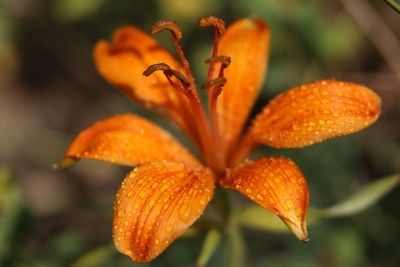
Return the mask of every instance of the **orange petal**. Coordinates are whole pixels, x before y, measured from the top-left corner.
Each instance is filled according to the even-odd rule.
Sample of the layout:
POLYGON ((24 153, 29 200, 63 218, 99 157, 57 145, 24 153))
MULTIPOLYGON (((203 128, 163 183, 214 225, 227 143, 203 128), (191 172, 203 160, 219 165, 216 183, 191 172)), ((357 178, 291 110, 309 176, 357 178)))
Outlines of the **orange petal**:
POLYGON ((94 48, 94 58, 96 66, 101 75, 112 84, 118 87, 126 94, 134 100, 149 108, 162 108, 170 114, 167 114, 181 124, 183 123, 176 109, 179 103, 181 97, 178 92, 170 86, 167 80, 162 73, 155 73, 149 77, 143 76, 144 70, 152 64, 161 63, 165 63, 174 69, 180 70, 181 68, 179 64, 168 51, 161 47, 159 43, 148 34, 133 26, 120 27, 114 34, 112 44, 105 41, 99 41, 94 48))
POLYGON ((111 117, 98 122, 83 131, 79 135, 73 142, 69 148, 65 156, 64 162, 68 162, 72 159, 91 159, 102 160, 114 163, 133 166, 156 160, 166 160, 182 162, 198 165, 198 161, 175 139, 165 131, 148 121, 136 115, 130 114, 124 114, 111 117))
POLYGON ((255 161, 248 161, 239 166, 235 169, 224 179, 219 182, 223 187, 236 190, 242 193, 261 206, 277 214, 286 224, 300 240, 307 241, 306 214, 309 202, 309 192, 307 183, 300 169, 290 160, 283 158, 262 158, 255 161))
POLYGON ((267 56, 269 48, 270 33, 269 28, 265 22, 259 19, 241 19, 234 23, 229 27, 221 38, 218 54, 231 57, 231 63, 225 71, 225 75, 227 81, 223 88, 222 92, 218 99, 218 104, 217 109, 219 126, 220 124, 221 133, 225 143, 225 147, 229 150, 230 146, 236 141, 240 134, 259 91, 264 78, 267 64, 267 56))
POLYGON ((281 94, 273 100, 264 109, 254 120, 250 133, 252 137, 256 142, 279 148, 292 148, 305 146, 331 138, 352 133, 361 130, 376 121, 380 113, 380 108, 381 102, 379 97, 372 91, 364 86, 352 83, 330 80, 323 80, 300 86, 290 90, 281 94))
POLYGON ((191 225, 197 220, 212 197, 214 189, 214 180, 210 171, 201 167, 196 169, 189 168, 185 164, 162 161, 140 166, 127 175, 117 194, 114 211, 113 232, 114 241, 118 250, 122 253, 127 255, 136 261, 143 262, 150 261, 164 251, 169 244, 178 237, 191 225))

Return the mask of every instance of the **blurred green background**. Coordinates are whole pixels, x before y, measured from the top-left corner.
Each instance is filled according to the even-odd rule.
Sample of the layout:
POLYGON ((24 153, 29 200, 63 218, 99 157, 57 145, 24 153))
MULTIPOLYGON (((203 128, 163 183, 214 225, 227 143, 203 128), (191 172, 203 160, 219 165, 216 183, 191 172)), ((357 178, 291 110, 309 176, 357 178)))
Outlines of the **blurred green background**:
MULTIPOLYGON (((230 0, 154 0, 148 1, 112 0, 0 0, 0 266, 32 267, 73 266, 194 266, 206 234, 179 239, 154 261, 145 265, 140 265, 115 252, 112 244, 111 223, 114 195, 128 168, 93 162, 81 162, 68 171, 53 171, 50 166, 61 158, 69 143, 78 132, 98 119, 122 112, 136 112, 154 120, 182 138, 180 134, 163 120, 133 104, 117 90, 105 82, 95 71, 91 55, 92 47, 97 40, 110 37, 113 30, 120 25, 134 24, 147 31, 160 19, 172 19, 180 23, 184 33, 182 44, 193 66, 198 82, 204 81, 206 72, 203 60, 208 57, 212 42, 212 31, 197 27, 197 17, 210 14, 217 15, 229 23, 241 17, 254 16, 262 18, 268 22, 272 30, 272 45, 269 71, 264 88, 255 106, 254 113, 279 92, 299 84, 323 78, 334 78, 361 83, 375 90, 383 100, 383 112, 378 122, 363 132, 351 136, 328 141, 302 150, 276 150, 263 147, 256 151, 256 155, 286 155, 296 161, 304 172, 310 185, 312 207, 325 207, 337 203, 366 183, 400 172, 400 16, 382 1, 352 0, 310 0, 306 1, 230 0)), ((326 220, 309 229, 310 241, 306 246, 291 235, 247 229, 243 232, 247 253, 246 266, 396 267, 400 265, 400 188, 395 188, 376 205, 365 211, 346 218, 326 220)), ((225 266, 223 242, 208 266, 225 266)), ((230 191, 237 210, 251 202, 230 191)), ((159 40, 169 47, 167 35, 159 35, 159 40)))

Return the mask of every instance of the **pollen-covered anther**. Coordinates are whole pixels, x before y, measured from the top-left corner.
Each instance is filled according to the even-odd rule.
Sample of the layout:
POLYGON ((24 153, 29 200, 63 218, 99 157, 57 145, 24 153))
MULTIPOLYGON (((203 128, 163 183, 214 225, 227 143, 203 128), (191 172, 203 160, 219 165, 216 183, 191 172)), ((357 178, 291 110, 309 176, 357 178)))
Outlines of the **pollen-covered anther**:
POLYGON ((180 90, 188 88, 190 86, 190 82, 187 79, 183 74, 176 70, 171 69, 170 66, 164 63, 159 63, 151 65, 143 72, 143 76, 148 76, 152 75, 155 71, 163 71, 164 74, 168 80, 174 88, 178 86, 171 78, 173 77, 177 78, 182 85, 183 88, 175 88, 180 90))
POLYGON ((182 32, 180 26, 174 21, 170 21, 168 20, 166 21, 161 20, 156 23, 153 26, 151 30, 151 33, 155 34, 160 32, 164 30, 169 30, 179 41, 182 37, 182 32))
POLYGON ((219 56, 212 57, 208 59, 205 60, 205 63, 209 64, 216 63, 221 63, 224 68, 226 68, 230 65, 231 61, 231 58, 228 56, 223 55, 219 55, 219 56))
POLYGON ((143 73, 143 75, 147 77, 151 75, 156 71, 162 71, 171 70, 170 66, 164 63, 156 63, 158 64, 153 64, 148 67, 143 73))
POLYGON ((202 89, 207 89, 217 87, 221 88, 226 82, 227 81, 226 78, 222 77, 218 77, 218 78, 208 81, 202 85, 202 89))
POLYGON ((175 77, 176 78, 180 81, 182 85, 185 89, 189 87, 190 86, 190 82, 186 79, 184 75, 178 71, 171 69, 167 70, 165 70, 164 73, 168 80, 171 82, 170 79, 171 77, 175 77))
POLYGON ((210 15, 209 16, 201 17, 198 22, 198 24, 202 27, 207 27, 211 26, 215 28, 219 35, 222 35, 225 31, 225 22, 221 19, 217 17, 210 15))

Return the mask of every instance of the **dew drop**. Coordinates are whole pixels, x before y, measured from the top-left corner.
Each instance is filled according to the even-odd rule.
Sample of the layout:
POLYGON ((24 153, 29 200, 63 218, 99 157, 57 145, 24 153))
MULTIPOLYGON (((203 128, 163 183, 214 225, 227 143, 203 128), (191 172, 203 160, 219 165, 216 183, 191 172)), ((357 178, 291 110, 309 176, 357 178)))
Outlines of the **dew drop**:
POLYGON ((301 128, 297 125, 293 125, 293 127, 292 127, 294 131, 297 131, 301 128))
POLYGON ((166 191, 169 187, 169 185, 168 184, 164 184, 160 189, 162 193, 163 192, 166 191))
POLYGON ((178 214, 180 218, 183 222, 188 222, 188 221, 190 217, 190 213, 191 211, 189 206, 184 204, 183 204, 179 207, 178 214))

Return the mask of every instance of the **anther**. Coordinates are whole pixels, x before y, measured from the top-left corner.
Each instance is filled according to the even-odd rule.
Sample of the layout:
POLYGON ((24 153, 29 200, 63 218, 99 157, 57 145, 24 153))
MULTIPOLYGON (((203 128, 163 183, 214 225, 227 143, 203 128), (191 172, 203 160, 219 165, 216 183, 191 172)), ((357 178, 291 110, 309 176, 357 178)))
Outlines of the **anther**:
POLYGON ((219 56, 208 58, 210 59, 205 60, 205 63, 209 64, 216 63, 221 63, 224 68, 226 68, 230 65, 231 61, 231 58, 229 56, 219 55, 219 56))
POLYGON ((170 66, 164 63, 156 63, 158 64, 153 64, 148 67, 143 73, 144 76, 149 76, 155 72, 156 71, 161 70, 159 71, 164 71, 171 70, 170 66))
POLYGON ((172 81, 171 78, 174 77, 178 79, 181 83, 183 87, 184 88, 188 88, 190 85, 190 83, 183 74, 177 71, 170 68, 170 66, 164 63, 156 63, 158 64, 153 64, 148 67, 143 73, 144 76, 148 76, 152 75, 155 71, 162 71, 169 81, 172 81))
POLYGON ((171 69, 167 70, 165 70, 164 73, 167 77, 167 78, 174 77, 178 79, 182 84, 184 88, 188 88, 190 85, 190 83, 183 74, 175 70, 171 69))
POLYGON ((202 85, 202 89, 207 89, 216 87, 220 87, 221 88, 226 82, 227 81, 226 78, 222 77, 218 77, 218 78, 208 81, 202 85))
POLYGON ((151 33, 153 34, 160 33, 158 32, 165 30, 169 30, 179 41, 182 37, 182 32, 178 24, 174 21, 163 21, 161 20, 156 23, 153 26, 151 30, 151 33))
POLYGON ((215 28, 219 35, 222 35, 225 31, 225 22, 221 19, 217 17, 210 15, 209 16, 201 17, 198 22, 198 24, 202 27, 207 27, 211 26, 215 28))
POLYGON ((169 83, 173 88, 187 96, 194 103, 199 104, 199 102, 195 95, 194 96, 192 92, 189 88, 191 84, 183 74, 177 71, 170 68, 167 64, 163 63, 157 63, 159 64, 154 64, 149 66, 143 73, 143 75, 148 76, 152 75, 155 71, 162 71, 164 74, 169 83), (179 82, 178 82, 172 78, 176 78, 179 82))

